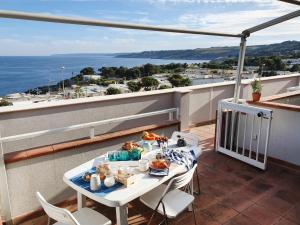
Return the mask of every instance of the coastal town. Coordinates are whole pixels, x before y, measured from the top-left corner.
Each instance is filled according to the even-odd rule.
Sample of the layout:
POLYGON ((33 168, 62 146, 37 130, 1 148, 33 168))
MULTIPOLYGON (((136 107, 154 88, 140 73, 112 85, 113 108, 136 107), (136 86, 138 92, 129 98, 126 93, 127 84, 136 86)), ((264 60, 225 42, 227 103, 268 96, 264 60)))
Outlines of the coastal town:
MULTIPOLYGON (((68 79, 62 80, 55 84, 50 84, 25 91, 24 93, 11 93, 0 98, 0 106, 15 105, 24 105, 42 102, 59 101, 59 100, 110 95, 135 92, 166 89, 169 88, 229 81, 234 80, 236 76, 237 66, 229 60, 220 61, 195 64, 182 63, 172 63, 164 65, 159 65, 147 64, 137 67, 130 68, 122 67, 100 67, 97 71, 91 67, 87 67, 82 69, 79 74, 68 79)), ((242 79, 251 79, 266 76, 287 75, 295 72, 299 72, 300 66, 300 58, 293 58, 281 59, 276 57, 265 59, 266 63, 261 62, 259 65, 245 65, 242 79), (277 62, 277 70, 269 70, 270 59, 273 59, 272 65, 277 62)))

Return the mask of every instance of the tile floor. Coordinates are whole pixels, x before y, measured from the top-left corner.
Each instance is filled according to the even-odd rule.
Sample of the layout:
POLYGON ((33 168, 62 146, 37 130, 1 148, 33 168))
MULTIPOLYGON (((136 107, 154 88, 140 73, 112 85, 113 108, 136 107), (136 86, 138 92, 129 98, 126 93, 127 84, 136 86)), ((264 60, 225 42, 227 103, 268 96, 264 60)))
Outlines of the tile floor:
MULTIPOLYGON (((265 172, 214 151, 214 141, 215 125, 208 125, 199 127, 192 128, 191 132, 199 135, 202 147, 204 151, 200 158, 199 170, 200 174, 201 190, 201 194, 195 197, 196 216, 198 225, 218 225, 222 224, 231 225, 292 225, 300 224, 300 173, 280 167, 274 164, 269 164, 268 168, 265 172)), ((129 225, 135 225, 146 224, 152 212, 137 200, 129 204, 129 225)), ((185 225, 194 224, 193 217, 191 212, 184 212, 175 220, 169 222, 173 225, 185 225)), ((111 219, 115 225, 114 219, 115 215, 114 209, 89 201, 89 205, 111 219)), ((45 225, 47 220, 45 216, 33 219, 22 224, 23 225, 45 225)), ((152 224, 157 224, 162 219, 158 215, 152 224)), ((76 209, 76 205, 70 206, 70 210, 76 209)))

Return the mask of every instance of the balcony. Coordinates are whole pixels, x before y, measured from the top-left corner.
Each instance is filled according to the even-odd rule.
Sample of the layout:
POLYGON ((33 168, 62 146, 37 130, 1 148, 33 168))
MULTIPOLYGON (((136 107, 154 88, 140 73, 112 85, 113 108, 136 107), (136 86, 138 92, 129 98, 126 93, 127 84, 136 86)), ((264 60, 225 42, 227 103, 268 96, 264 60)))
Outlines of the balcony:
MULTIPOLYGON (((204 148, 204 152, 200 159, 200 169, 201 191, 200 196, 196 197, 196 204, 197 220, 198 224, 293 224, 299 223, 300 203, 300 195, 298 191, 300 188, 300 176, 296 171, 288 169, 271 162, 266 173, 219 153, 214 152, 214 140, 215 126, 212 124, 192 128, 191 132, 199 135, 202 139, 201 144, 204 148)), ((146 224, 152 212, 137 200, 136 200, 129 205, 129 224, 146 224)), ((103 206, 89 199, 88 206, 93 208, 100 212, 109 218, 115 218, 115 212, 113 208, 103 206)), ((47 223, 47 216, 39 216, 38 213, 36 217, 26 221, 18 220, 18 224, 26 224, 42 225, 47 223)), ((193 224, 193 219, 191 213, 185 211, 176 221, 172 221, 171 224, 193 224)), ((71 204, 65 207, 71 210, 76 210, 76 204, 71 204)), ((154 225, 163 218, 157 217, 154 225)))
MULTIPOLYGON (((196 209, 198 224, 299 224, 300 202, 299 190, 300 185, 299 165, 282 160, 268 159, 268 167, 265 172, 239 161, 214 151, 215 135, 215 124, 217 105, 220 100, 232 97, 234 92, 234 82, 220 83, 141 93, 71 100, 45 104, 41 103, 26 108, 8 107, 0 109, 1 133, 2 137, 8 137, 45 130, 56 130, 62 128, 99 121, 126 117, 171 109, 177 109, 177 115, 163 114, 151 114, 144 118, 136 118, 132 120, 126 120, 57 133, 47 133, 43 136, 11 141, 3 144, 5 163, 11 208, 14 224, 46 224, 46 219, 35 198, 34 194, 37 190, 41 191, 50 202, 72 210, 76 209, 75 198, 75 192, 70 189, 63 183, 62 179, 64 172, 108 151, 117 148, 126 140, 139 140, 142 130, 152 130, 170 136, 174 130, 189 130, 199 136, 203 152, 199 160, 200 164, 200 172, 201 194, 196 197, 196 209)), ((287 88, 299 85, 300 74, 262 78, 264 97, 287 92, 287 88)), ((145 224, 151 212, 136 199, 129 206, 129 224, 145 224)), ((115 222, 115 213, 113 209, 89 200, 88 205, 95 208, 115 222)), ((185 212, 171 224, 193 224, 192 216, 189 212, 185 212)), ((242 95, 244 99, 250 99, 250 88, 249 81, 245 80, 242 84, 242 95)))

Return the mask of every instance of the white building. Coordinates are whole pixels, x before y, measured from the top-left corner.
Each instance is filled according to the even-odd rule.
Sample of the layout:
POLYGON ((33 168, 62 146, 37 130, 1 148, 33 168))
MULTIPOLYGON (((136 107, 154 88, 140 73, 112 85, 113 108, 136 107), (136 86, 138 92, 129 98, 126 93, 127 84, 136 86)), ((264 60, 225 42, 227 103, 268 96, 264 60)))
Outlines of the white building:
POLYGON ((83 75, 83 79, 84 81, 97 80, 102 78, 102 76, 100 75, 83 75))

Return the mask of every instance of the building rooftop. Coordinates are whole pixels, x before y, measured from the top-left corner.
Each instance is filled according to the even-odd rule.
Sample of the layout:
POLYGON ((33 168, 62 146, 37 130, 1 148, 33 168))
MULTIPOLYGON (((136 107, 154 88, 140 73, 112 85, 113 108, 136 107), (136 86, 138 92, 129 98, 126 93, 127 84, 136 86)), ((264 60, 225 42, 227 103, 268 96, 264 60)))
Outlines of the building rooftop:
MULTIPOLYGON (((207 225, 205 224, 218 225, 222 224, 231 225, 252 225, 256 224, 261 225, 294 225, 299 224, 300 218, 300 172, 280 166, 274 163, 269 163, 267 171, 262 171, 244 163, 214 151, 214 142, 215 124, 191 128, 191 132, 197 134, 200 138, 203 151, 199 161, 199 167, 201 190, 201 195, 195 195, 196 216, 198 225, 207 225)), ((129 204, 129 224, 133 225, 146 224, 152 212, 152 211, 137 200, 129 204)), ((112 220, 114 225, 115 209, 101 205, 93 201, 89 201, 88 206, 94 208, 112 220)), ((188 212, 184 212, 175 220, 171 221, 170 224, 186 224, 184 225, 194 224, 192 213, 188 212)), ((45 225, 47 220, 46 216, 41 216, 19 224, 28 225, 45 225)), ((161 219, 158 215, 152 224, 157 224, 161 219)), ((67 207, 71 210, 76 210, 76 204, 67 207)))

